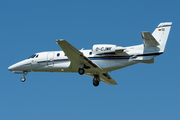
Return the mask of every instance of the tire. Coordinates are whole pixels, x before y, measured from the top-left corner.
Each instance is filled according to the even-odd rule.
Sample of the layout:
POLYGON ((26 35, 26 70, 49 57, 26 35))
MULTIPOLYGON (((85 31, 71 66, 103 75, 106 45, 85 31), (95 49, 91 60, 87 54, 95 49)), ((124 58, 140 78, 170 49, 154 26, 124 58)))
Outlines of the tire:
POLYGON ((85 72, 86 71, 82 68, 79 68, 78 73, 81 75, 83 75, 85 72))
POLYGON ((23 75, 21 78, 21 82, 25 82, 26 79, 23 75))
POLYGON ((93 79, 93 84, 96 88, 99 84, 99 81, 96 80, 95 82, 93 79))

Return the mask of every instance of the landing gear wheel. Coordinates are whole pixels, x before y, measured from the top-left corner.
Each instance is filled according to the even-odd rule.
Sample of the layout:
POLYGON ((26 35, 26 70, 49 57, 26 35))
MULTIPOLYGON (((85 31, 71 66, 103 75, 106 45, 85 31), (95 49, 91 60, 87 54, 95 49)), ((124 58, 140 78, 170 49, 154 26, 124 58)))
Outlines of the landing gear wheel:
POLYGON ((93 84, 96 88, 99 84, 99 81, 95 80, 97 81, 93 81, 93 84))
POLYGON ((93 84, 96 88, 99 84, 99 76, 95 76, 93 80, 93 84))
POLYGON ((81 75, 83 75, 85 72, 86 71, 82 68, 79 68, 78 73, 81 75))
POLYGON ((25 76, 22 76, 21 79, 22 82, 25 82, 26 79, 25 76))

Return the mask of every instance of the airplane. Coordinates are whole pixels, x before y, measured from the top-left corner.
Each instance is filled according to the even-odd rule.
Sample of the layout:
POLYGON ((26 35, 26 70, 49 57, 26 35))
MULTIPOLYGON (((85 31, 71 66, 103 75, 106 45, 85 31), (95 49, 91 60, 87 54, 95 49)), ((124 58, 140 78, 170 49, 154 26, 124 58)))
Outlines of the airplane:
POLYGON ((98 86, 101 81, 110 85, 117 85, 117 82, 107 73, 109 72, 123 68, 132 65, 139 63, 154 63, 154 57, 161 55, 164 51, 168 36, 171 28, 172 22, 163 22, 158 25, 152 34, 149 32, 141 32, 142 39, 144 44, 138 45, 125 47, 109 44, 97 44, 93 46, 91 50, 85 50, 83 49, 79 50, 77 49, 65 40, 56 40, 57 44, 60 46, 63 51, 53 51, 36 53, 27 59, 19 62, 8 67, 8 70, 18 74, 23 74, 20 81, 24 82, 26 80, 25 76, 30 72, 63 72, 78 73, 81 75, 85 75, 89 76, 93 78, 93 85, 98 86))

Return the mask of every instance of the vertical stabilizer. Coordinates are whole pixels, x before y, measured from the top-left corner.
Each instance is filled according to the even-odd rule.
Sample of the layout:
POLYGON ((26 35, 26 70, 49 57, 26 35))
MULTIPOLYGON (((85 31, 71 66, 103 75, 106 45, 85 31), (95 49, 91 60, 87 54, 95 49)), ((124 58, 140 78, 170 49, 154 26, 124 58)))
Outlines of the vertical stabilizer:
POLYGON ((160 52, 164 52, 165 47, 168 37, 172 23, 173 22, 163 22, 165 23, 160 23, 157 27, 152 34, 153 36, 157 41, 160 45, 159 48, 160 46, 160 52))

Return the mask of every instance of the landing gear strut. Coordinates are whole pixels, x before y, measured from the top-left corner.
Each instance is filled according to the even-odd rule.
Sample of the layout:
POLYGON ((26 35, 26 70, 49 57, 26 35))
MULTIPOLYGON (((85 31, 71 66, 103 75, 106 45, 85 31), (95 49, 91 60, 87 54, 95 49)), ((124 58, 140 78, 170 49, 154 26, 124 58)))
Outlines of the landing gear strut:
POLYGON ((93 84, 96 88, 99 84, 99 80, 100 82, 99 76, 94 76, 93 80, 93 84))
POLYGON ((21 81, 24 82, 25 82, 26 78, 25 77, 28 73, 29 72, 24 72, 24 74, 21 78, 21 81))

